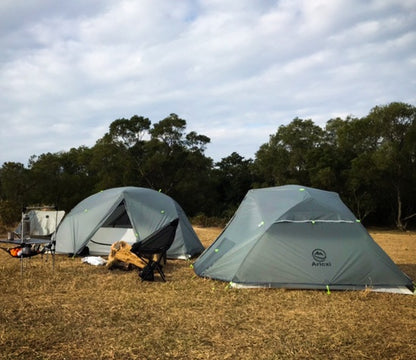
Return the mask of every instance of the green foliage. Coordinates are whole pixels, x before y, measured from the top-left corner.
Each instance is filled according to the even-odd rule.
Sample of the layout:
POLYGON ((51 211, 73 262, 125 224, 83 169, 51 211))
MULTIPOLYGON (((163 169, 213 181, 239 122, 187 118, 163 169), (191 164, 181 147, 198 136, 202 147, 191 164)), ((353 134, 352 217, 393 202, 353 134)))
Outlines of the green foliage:
POLYGON ((280 126, 276 134, 271 135, 268 143, 261 145, 254 162, 254 168, 257 176, 261 179, 257 186, 271 186, 295 183, 321 188, 338 192, 346 203, 362 220, 367 218, 371 223, 387 225, 394 223, 400 229, 405 229, 409 221, 416 218, 415 200, 416 196, 414 185, 416 177, 416 136, 415 107, 401 103, 392 103, 385 106, 378 106, 371 110, 368 116, 359 119, 349 116, 344 120, 339 118, 329 120, 323 131, 310 120, 294 119, 289 125, 280 126))
POLYGON ((5 162, 0 170, 0 174, 1 194, 0 199, 11 201, 12 203, 19 204, 22 208, 24 205, 24 200, 28 193, 30 189, 29 178, 29 170, 25 168, 23 164, 19 163, 9 162, 5 162))
POLYGON ((25 199, 25 205, 30 204, 40 205, 42 204, 53 205, 65 210, 70 210, 81 199, 91 194, 91 192, 97 180, 90 166, 92 158, 92 150, 86 147, 81 147, 77 149, 73 148, 68 152, 52 153, 43 154, 38 157, 32 157, 30 164, 30 176, 28 182, 30 185, 30 190, 25 199))
POLYGON ((259 151, 256 154, 255 166, 261 178, 266 180, 258 185, 263 186, 276 186, 289 183, 302 184, 306 186, 312 185, 308 169, 310 168, 314 151, 321 145, 324 133, 322 129, 310 120, 304 120, 296 118, 287 126, 281 125, 275 135, 271 135, 268 143, 261 146, 259 151))
POLYGON ((377 145, 371 154, 373 165, 374 178, 379 180, 378 184, 384 192, 389 192, 391 201, 378 205, 381 207, 387 205, 387 209, 393 209, 396 226, 400 229, 404 230, 407 226, 407 220, 416 217, 416 211, 414 204, 416 193, 414 186, 416 164, 415 160, 416 156, 415 134, 416 122, 416 107, 407 104, 395 102, 384 106, 377 106, 371 110, 366 119, 372 126, 374 132, 377 139, 377 145))
POLYGON ((254 181, 253 168, 253 163, 251 159, 247 160, 234 151, 230 156, 224 158, 219 162, 215 164, 214 174, 215 178, 217 198, 217 205, 216 212, 217 216, 226 217, 229 209, 236 209, 244 197, 248 190, 250 190, 254 181))
POLYGON ((4 222, 16 221, 16 210, 27 205, 56 205, 61 209, 68 211, 82 199, 100 190, 122 186, 140 186, 162 191, 175 199, 196 223, 205 226, 221 223, 220 219, 229 220, 249 189, 290 184, 300 184, 338 192, 343 200, 361 220, 365 220, 369 225, 396 226, 401 230, 416 224, 416 107, 399 102, 375 107, 363 118, 352 117, 329 119, 324 129, 317 125, 310 119, 295 118, 289 124, 280 126, 275 133, 270 135, 268 142, 260 145, 254 159, 247 159, 234 152, 215 163, 204 153, 211 138, 193 131, 186 132, 187 121, 173 113, 153 125, 148 118, 136 115, 128 119, 123 118, 115 120, 110 124, 108 131, 90 148, 84 146, 65 152, 41 154, 30 158, 28 169, 19 163, 7 162, 0 168, 0 187, 1 217, 4 222))
POLYGON ((6 201, 0 200, 0 225, 5 228, 1 229, 3 234, 6 229, 16 225, 19 222, 20 218, 21 210, 22 210, 17 204, 10 201, 6 201))
POLYGON ((175 146, 181 146, 184 141, 184 133, 186 126, 186 121, 180 118, 175 114, 170 114, 170 116, 164 119, 153 125, 153 128, 149 131, 153 139, 156 139, 166 144, 169 149, 173 149, 175 146))
POLYGON ((108 135, 114 143, 120 143, 129 148, 133 146, 142 140, 145 135, 150 128, 151 123, 148 118, 140 117, 135 115, 128 120, 124 118, 113 121, 110 126, 108 135))

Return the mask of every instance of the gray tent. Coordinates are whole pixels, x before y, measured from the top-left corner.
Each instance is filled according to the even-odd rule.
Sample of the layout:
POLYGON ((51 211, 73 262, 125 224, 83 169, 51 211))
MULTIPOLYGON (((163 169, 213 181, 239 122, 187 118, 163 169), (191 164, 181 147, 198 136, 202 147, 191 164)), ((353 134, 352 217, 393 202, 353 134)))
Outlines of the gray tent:
POLYGON ((288 288, 321 289, 351 289, 378 288, 389 289, 396 288, 413 289, 412 282, 374 241, 363 226, 341 200, 337 193, 293 185, 286 186, 249 190, 233 217, 224 230, 210 247, 206 249, 193 265, 197 275, 229 282, 234 285, 288 288))
POLYGON ((112 243, 121 240, 132 243, 145 238, 178 217, 179 221, 174 242, 166 255, 171 258, 189 258, 202 252, 204 248, 179 204, 170 197, 164 194, 151 189, 135 187, 123 187, 109 189, 95 194, 85 199, 75 206, 61 223, 56 232, 56 252, 78 254, 87 246, 91 255, 108 255, 112 243))

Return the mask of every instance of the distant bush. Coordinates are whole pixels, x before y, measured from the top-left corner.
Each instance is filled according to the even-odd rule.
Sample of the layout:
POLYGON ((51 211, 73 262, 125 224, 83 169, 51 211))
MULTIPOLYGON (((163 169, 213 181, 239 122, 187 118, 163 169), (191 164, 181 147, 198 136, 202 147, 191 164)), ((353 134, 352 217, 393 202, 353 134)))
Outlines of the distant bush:
POLYGON ((191 218, 191 223, 194 225, 201 227, 224 227, 226 224, 228 220, 223 218, 217 217, 209 217, 203 214, 199 214, 191 218))
POLYGON ((19 221, 20 213, 19 207, 15 204, 9 201, 1 201, 0 199, 0 224, 4 227, 9 227, 13 226, 19 221))
POLYGON ((7 233, 8 229, 2 224, 0 222, 0 236, 2 236, 7 233))

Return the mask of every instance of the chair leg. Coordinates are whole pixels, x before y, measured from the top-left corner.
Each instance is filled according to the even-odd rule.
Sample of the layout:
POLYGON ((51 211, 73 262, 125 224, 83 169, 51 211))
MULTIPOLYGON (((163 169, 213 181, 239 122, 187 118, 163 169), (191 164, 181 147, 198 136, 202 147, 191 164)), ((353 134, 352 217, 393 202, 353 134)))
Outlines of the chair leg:
POLYGON ((152 263, 148 263, 139 273, 139 275, 142 281, 154 281, 154 267, 152 263))
POLYGON ((165 265, 166 263, 166 254, 158 254, 157 257, 153 256, 150 256, 144 257, 141 255, 136 255, 147 264, 140 272, 139 270, 139 275, 142 281, 154 281, 154 271, 157 270, 161 277, 164 282, 166 282, 166 278, 163 269, 162 261, 165 265))
POLYGON ((159 263, 156 263, 156 268, 158 271, 163 281, 166 282, 166 280, 162 267, 159 263))

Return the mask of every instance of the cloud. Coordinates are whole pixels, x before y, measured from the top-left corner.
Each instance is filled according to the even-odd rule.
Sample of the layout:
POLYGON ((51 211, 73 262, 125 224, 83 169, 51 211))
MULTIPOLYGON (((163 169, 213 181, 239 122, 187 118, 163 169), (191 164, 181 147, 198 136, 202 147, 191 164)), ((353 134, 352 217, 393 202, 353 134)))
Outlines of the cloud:
POLYGON ((26 1, 24 6, 19 2, 3 0, 0 4, 0 46, 4 49, 0 56, 0 107, 0 164, 6 161, 26 162, 30 155, 67 150, 83 145, 90 146, 107 131, 109 124, 117 118, 138 115, 148 117, 154 124, 174 112, 187 121, 188 131, 196 131, 212 138, 206 153, 217 161, 235 151, 246 157, 253 157, 258 149, 281 124, 287 124, 295 117, 310 118, 320 126, 337 114, 366 115, 373 106, 398 101, 415 104, 416 36, 416 5, 410 1, 369 1, 270 0, 229 2, 209 0, 172 2, 167 0, 121 1, 81 1, 59 2, 48 0, 26 1))

